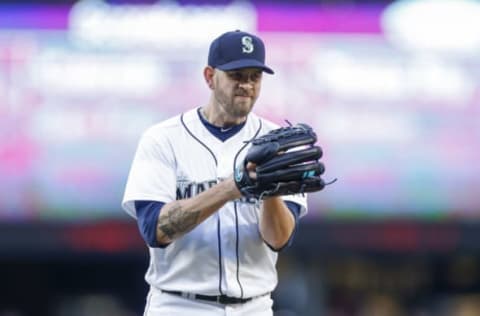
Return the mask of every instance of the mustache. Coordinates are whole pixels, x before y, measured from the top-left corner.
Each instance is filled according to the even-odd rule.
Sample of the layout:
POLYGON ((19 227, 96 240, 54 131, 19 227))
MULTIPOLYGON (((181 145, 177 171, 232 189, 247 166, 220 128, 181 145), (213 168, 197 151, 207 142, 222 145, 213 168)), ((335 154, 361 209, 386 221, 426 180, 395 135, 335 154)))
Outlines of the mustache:
POLYGON ((235 92, 236 97, 237 96, 248 97, 252 97, 252 93, 250 93, 247 91, 241 90, 239 90, 235 92))

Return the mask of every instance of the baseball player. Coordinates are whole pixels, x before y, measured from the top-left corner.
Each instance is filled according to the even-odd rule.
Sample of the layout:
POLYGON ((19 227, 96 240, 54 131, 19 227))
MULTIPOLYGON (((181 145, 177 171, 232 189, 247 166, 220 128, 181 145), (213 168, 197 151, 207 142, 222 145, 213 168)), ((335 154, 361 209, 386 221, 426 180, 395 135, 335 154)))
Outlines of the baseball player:
MULTIPOLYGON (((151 127, 142 135, 129 175, 122 206, 132 216, 137 219, 140 232, 149 247, 150 263, 145 278, 150 286, 144 316, 173 315, 254 315, 259 316, 273 315, 271 294, 277 283, 276 261, 278 252, 291 243, 298 219, 307 212, 305 196, 291 195, 268 197, 261 200, 249 198, 241 194, 232 175, 235 168, 244 158, 248 147, 248 141, 277 128, 275 124, 251 112, 260 92, 263 73, 274 74, 273 70, 265 65, 265 48, 261 38, 239 30, 220 35, 210 45, 208 63, 203 72, 205 81, 212 94, 207 103, 151 127)), ((247 169, 250 176, 255 179, 255 164, 249 163, 247 169)))

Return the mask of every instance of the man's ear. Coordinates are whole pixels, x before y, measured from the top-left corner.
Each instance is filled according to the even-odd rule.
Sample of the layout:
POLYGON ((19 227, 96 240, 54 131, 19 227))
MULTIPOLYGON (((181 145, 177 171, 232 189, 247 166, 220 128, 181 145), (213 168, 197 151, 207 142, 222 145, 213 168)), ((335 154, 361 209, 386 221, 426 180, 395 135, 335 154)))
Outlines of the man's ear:
POLYGON ((210 66, 208 66, 204 68, 204 78, 206 82, 210 89, 214 90, 214 77, 215 69, 210 66))

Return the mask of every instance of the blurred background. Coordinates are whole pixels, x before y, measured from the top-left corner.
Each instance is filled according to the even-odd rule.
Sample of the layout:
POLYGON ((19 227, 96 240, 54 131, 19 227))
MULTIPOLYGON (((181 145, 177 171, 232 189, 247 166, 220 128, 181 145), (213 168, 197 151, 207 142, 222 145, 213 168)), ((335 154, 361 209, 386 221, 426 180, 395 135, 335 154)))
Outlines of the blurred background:
POLYGON ((273 76, 265 76, 262 94, 254 110, 282 125, 285 120, 310 123, 317 130, 327 168, 326 179, 338 178, 338 182, 319 193, 309 195, 310 213, 302 219, 293 246, 282 253, 278 265, 281 280, 275 294, 275 316, 480 316, 480 2, 472 0, 324 1, 73 1, 20 1, 0 2, 0 316, 50 315, 55 316, 142 315, 147 289, 143 276, 148 264, 147 250, 138 233, 136 223, 121 210, 120 203, 133 154, 142 131, 154 123, 198 105, 205 104, 209 92, 201 77, 211 39, 226 31, 241 29, 259 34, 267 43, 267 62, 277 73, 273 76))

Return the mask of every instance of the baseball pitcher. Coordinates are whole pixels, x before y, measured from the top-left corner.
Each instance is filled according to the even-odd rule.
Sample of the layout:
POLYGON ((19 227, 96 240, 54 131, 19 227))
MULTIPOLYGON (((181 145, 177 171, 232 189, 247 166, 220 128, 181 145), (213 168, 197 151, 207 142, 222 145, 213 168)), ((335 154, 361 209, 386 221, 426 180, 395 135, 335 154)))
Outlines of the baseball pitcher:
POLYGON ((211 92, 209 100, 205 104, 150 127, 141 137, 131 168, 122 205, 125 210, 137 220, 140 232, 149 248, 150 262, 145 278, 150 286, 144 316, 175 315, 244 315, 273 316, 271 293, 277 285, 276 263, 278 252, 291 243, 299 220, 307 211, 305 192, 319 191, 326 185, 321 176, 325 169, 320 160, 323 151, 315 145, 317 138, 312 128, 305 124, 281 127, 251 112, 260 92, 263 73, 274 74, 273 70, 265 65, 265 48, 261 38, 239 30, 220 35, 210 45, 208 63, 203 72, 204 79, 211 92))

